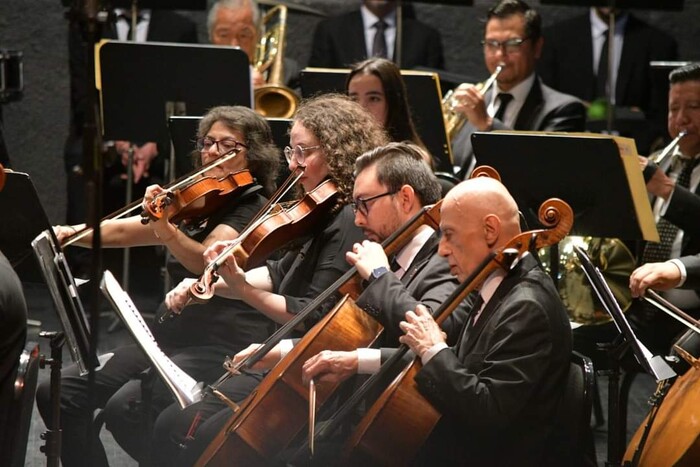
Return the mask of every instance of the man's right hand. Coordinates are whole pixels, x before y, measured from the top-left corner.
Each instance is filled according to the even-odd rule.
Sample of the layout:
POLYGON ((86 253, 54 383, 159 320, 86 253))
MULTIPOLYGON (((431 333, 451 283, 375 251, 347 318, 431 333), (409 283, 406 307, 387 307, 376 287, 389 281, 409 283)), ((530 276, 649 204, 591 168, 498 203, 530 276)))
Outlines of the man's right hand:
POLYGON ((189 290, 190 286, 197 281, 197 279, 191 278, 187 278, 182 281, 166 295, 164 302, 168 310, 176 314, 180 314, 183 309, 190 302, 189 290))

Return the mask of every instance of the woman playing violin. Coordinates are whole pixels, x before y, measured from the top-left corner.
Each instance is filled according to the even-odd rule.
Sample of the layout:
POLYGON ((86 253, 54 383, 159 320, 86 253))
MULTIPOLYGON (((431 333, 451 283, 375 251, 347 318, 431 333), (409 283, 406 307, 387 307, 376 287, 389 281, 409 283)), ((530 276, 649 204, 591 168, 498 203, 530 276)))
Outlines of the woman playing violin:
MULTIPOLYGON (((224 280, 215 284, 216 293, 248 303, 267 316, 280 323, 288 321, 308 303, 337 280, 349 267, 344 255, 363 234, 354 224, 354 215, 349 203, 352 199, 354 162, 356 158, 368 150, 386 143, 386 136, 382 129, 363 108, 346 97, 337 95, 325 95, 301 103, 290 130, 290 146, 284 151, 291 171, 304 166, 304 173, 300 180, 302 191, 309 192, 326 180, 331 180, 338 189, 337 204, 327 219, 302 246, 300 250, 288 253, 278 261, 268 261, 266 266, 244 272, 238 267, 232 255, 218 271, 224 280)), ((184 465, 191 465, 208 443, 208 433, 216 433, 230 412, 217 397, 208 397, 182 411, 175 405, 167 409, 156 422, 153 445, 157 447, 152 455, 157 464, 171 463, 176 460, 184 465), (178 446, 186 443, 187 435, 194 436, 196 443, 180 453, 178 446), (193 420, 206 421, 197 428, 193 420), (213 413, 217 416, 207 420, 213 413)), ((233 401, 241 401, 262 379, 259 373, 237 375, 217 388, 233 401)), ((180 311, 187 301, 187 291, 191 282, 187 280, 167 295, 166 304, 175 311, 180 311)), ((305 324, 308 330, 337 300, 331 300, 305 324)), ((226 247, 226 243, 217 243, 207 252, 211 260, 226 247)), ((184 310, 183 315, 197 310, 184 310)))
MULTIPOLYGON (((245 107, 217 107, 210 110, 200 123, 197 137, 197 163, 206 164, 236 149, 236 156, 203 174, 216 179, 244 169, 250 170, 256 182, 232 196, 215 212, 197 225, 186 223, 176 227, 169 219, 176 214, 170 206, 166 207, 160 219, 143 225, 140 216, 104 221, 101 229, 103 245, 110 247, 160 244, 167 247, 173 258, 167 266, 171 276, 178 281, 201 273, 205 266, 201 253, 217 240, 234 240, 265 203, 264 194, 273 190, 280 158, 272 139, 271 131, 265 119, 245 107)), ((273 327, 273 323, 245 303, 216 298, 197 312, 154 326, 153 333, 160 346, 178 366, 197 380, 214 380, 220 375, 221 356, 241 349, 257 339, 265 339, 273 327)), ((140 423, 139 412, 129 413, 129 400, 140 401, 140 382, 135 378, 150 365, 138 347, 132 345, 116 349, 109 360, 97 373, 97 406, 103 407, 106 425, 120 445, 134 458, 141 459, 140 423)), ((92 442, 94 457, 90 465, 107 465, 104 451, 97 435, 87 441, 83 412, 88 403, 87 378, 81 377, 73 366, 62 371, 61 416, 63 435, 62 461, 65 466, 82 464, 86 442, 92 442)), ((160 380, 156 380, 153 389, 153 403, 154 415, 172 402, 171 395, 160 380)), ((49 387, 46 383, 38 389, 37 402, 43 418, 50 417, 49 387)), ((144 205, 165 191, 159 185, 147 188, 144 205)), ((55 228, 59 239, 63 239, 80 226, 60 226, 55 228)), ((79 243, 88 247, 91 239, 88 235, 79 243)))

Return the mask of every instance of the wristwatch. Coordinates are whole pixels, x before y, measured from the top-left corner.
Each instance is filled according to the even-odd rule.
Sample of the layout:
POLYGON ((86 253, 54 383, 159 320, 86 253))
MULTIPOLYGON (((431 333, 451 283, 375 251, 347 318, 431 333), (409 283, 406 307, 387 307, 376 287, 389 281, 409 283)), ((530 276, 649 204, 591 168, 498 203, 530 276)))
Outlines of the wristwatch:
POLYGON ((372 281, 379 278, 380 277, 386 273, 391 272, 388 268, 384 266, 380 266, 372 270, 371 273, 369 280, 372 281))

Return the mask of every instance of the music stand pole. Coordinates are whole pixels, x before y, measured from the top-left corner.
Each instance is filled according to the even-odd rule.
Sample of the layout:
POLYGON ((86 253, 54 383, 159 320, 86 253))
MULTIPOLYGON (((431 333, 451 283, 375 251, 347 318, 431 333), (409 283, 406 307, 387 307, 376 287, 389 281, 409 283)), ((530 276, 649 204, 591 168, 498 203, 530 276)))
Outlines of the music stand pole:
POLYGON ((41 434, 41 438, 46 443, 39 448, 47 456, 47 467, 59 467, 60 454, 61 450, 62 432, 60 425, 60 399, 62 356, 62 348, 65 342, 65 337, 64 333, 60 331, 49 332, 41 331, 38 336, 50 339, 51 359, 41 355, 39 363, 40 368, 45 368, 47 364, 51 367, 50 382, 50 395, 51 417, 46 431, 41 434))
POLYGON ((615 90, 612 85, 612 72, 615 61, 614 60, 614 53, 615 49, 614 45, 616 16, 614 10, 615 0, 610 0, 610 11, 608 19, 608 64, 607 69, 608 71, 606 91, 606 102, 607 110, 606 114, 607 124, 607 130, 609 134, 612 134, 614 123, 614 118, 615 110, 613 100, 615 94, 615 90))

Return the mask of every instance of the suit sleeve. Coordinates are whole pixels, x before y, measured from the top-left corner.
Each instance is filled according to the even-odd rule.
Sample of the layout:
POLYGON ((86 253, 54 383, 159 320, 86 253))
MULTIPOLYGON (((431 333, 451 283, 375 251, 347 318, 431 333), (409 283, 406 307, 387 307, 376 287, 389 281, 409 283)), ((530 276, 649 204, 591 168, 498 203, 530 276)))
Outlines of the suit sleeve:
MULTIPOLYGON (((458 284, 455 278, 450 274, 448 263, 442 258, 434 254, 429 261, 417 287, 411 293, 407 288, 394 274, 385 274, 370 283, 357 300, 357 304, 384 326, 385 330, 385 344, 390 345, 398 345, 398 338, 403 334, 399 327, 399 322, 405 319, 405 313, 410 310, 414 310, 419 302, 432 311, 436 311, 455 289, 458 284)), ((463 302, 442 325, 443 329, 448 333, 448 342, 455 342, 466 316, 466 306, 463 302)))
POLYGON ((700 196, 681 186, 676 186, 666 211, 663 216, 667 220, 683 230, 685 234, 694 237, 700 236, 700 223, 696 222, 700 214, 700 196))
POLYGON ((686 281, 681 288, 688 289, 700 289, 700 253, 699 255, 686 256, 678 259, 682 262, 686 269, 687 275, 686 281))
POLYGON ((541 131, 585 131, 586 110, 582 102, 575 100, 564 104, 558 107, 546 118, 541 131))
POLYGON ((490 430, 509 427, 512 417, 518 416, 534 392, 545 378, 552 350, 551 330, 552 324, 545 309, 548 302, 533 292, 524 297, 503 304, 492 319, 498 320, 493 328, 484 330, 479 339, 487 339, 486 345, 476 347, 461 362, 452 349, 443 349, 415 376, 419 391, 444 414, 450 414, 474 429, 486 429, 490 430))

